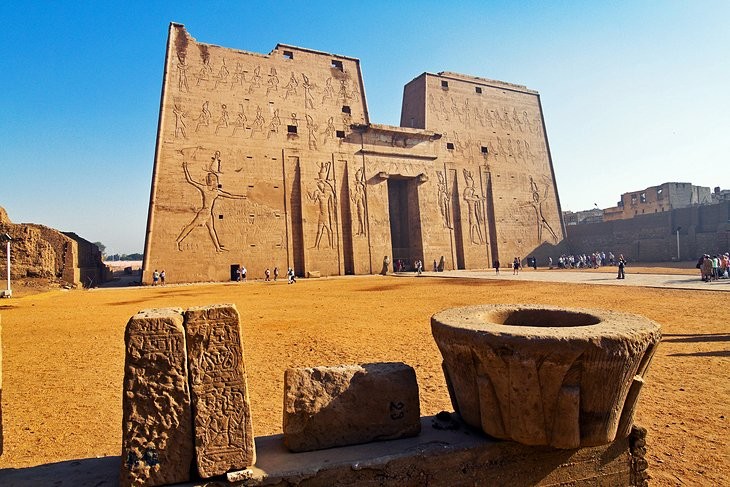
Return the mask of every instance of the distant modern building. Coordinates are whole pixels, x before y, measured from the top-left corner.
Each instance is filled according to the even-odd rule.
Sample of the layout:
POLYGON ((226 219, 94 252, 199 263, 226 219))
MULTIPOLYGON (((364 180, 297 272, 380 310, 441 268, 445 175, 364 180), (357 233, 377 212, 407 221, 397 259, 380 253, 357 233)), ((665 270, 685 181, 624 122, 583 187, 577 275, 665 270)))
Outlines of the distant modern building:
POLYGON ((598 208, 593 208, 593 209, 575 212, 569 211, 564 211, 562 212, 565 225, 574 225, 586 223, 597 223, 603 221, 603 210, 598 208))
POLYGON ((633 218, 638 215, 663 212, 683 208, 713 203, 713 198, 709 187, 695 186, 690 183, 676 182, 670 182, 655 186, 649 187, 645 189, 622 194, 621 198, 616 207, 607 208, 603 210, 603 221, 608 221, 633 218))

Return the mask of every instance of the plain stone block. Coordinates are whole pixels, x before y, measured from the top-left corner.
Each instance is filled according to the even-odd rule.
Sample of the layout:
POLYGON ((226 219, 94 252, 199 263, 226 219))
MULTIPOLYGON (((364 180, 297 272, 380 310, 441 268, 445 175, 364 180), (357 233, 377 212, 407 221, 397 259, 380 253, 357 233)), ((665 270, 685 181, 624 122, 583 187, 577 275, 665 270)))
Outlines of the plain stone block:
POLYGON ((418 435, 420 431, 420 408, 417 382, 414 368, 402 363, 373 363, 371 364, 289 369, 285 372, 284 412, 283 427, 285 444, 291 451, 300 452, 361 443, 378 440, 387 440, 418 435))

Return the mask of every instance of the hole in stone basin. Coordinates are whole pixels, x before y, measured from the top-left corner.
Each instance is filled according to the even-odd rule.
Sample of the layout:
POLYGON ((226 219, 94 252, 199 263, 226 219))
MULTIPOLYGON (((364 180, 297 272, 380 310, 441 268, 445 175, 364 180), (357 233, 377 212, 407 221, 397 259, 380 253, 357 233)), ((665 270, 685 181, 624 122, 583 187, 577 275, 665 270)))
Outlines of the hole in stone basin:
POLYGON ((490 322, 503 325, 518 326, 547 327, 568 327, 589 326, 599 324, 600 320, 598 317, 585 313, 558 310, 536 309, 524 309, 522 310, 515 310, 499 311, 490 313, 487 318, 490 322))

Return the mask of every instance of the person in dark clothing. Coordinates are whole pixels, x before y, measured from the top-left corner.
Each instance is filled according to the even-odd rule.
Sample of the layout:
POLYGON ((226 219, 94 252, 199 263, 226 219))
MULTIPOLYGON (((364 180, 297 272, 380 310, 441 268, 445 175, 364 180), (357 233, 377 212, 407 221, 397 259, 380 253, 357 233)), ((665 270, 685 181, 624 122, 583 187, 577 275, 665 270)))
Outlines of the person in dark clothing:
POLYGON ((625 263, 626 263, 624 258, 623 255, 620 255, 618 261, 618 274, 617 279, 625 279, 625 273, 624 269, 625 267, 625 263))

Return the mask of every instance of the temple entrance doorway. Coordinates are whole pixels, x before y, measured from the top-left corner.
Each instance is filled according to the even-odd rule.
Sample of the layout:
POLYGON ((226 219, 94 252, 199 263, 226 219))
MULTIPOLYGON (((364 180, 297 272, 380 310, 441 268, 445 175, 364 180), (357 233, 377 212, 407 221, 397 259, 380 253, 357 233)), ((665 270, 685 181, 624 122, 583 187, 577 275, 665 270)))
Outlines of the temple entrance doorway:
POLYGON ((414 264, 416 260, 424 260, 418 193, 418 184, 416 178, 391 175, 388 181, 389 214, 392 249, 392 265, 394 270, 398 270, 401 262, 403 270, 415 270, 414 264))

